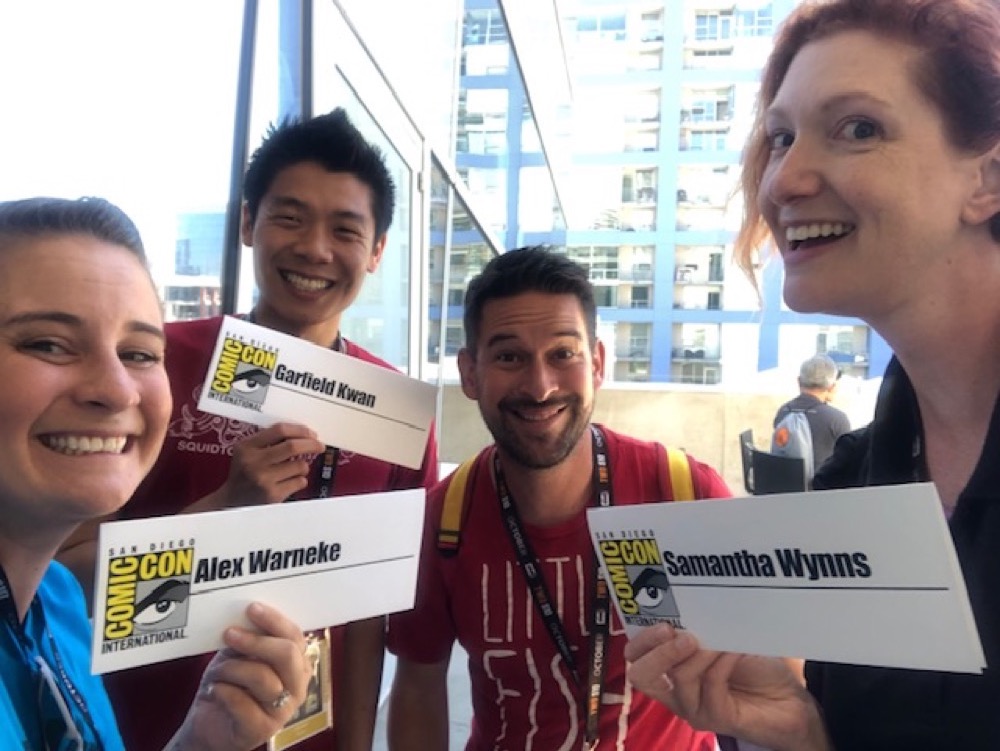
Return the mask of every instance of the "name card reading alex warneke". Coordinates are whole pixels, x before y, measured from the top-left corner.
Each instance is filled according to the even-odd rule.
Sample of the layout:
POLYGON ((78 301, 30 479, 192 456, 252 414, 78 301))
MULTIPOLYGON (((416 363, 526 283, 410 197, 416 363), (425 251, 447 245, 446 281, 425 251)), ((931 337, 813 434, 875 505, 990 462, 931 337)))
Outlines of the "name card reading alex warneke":
POLYGON ((647 504, 588 510, 588 521, 597 553, 627 633, 661 622, 692 630, 705 648, 753 654, 794 657, 877 666, 978 673, 986 665, 961 572, 934 485, 927 483, 698 502, 647 504))
POLYGON ((197 408, 202 411, 266 427, 277 422, 294 422, 311 428, 325 444, 411 468, 420 468, 436 406, 436 387, 391 370, 234 317, 225 317, 197 408))
POLYGON ((424 508, 424 490, 416 489, 115 522, 100 525, 94 613, 93 672, 102 673, 220 649, 223 630, 233 624, 249 625, 243 612, 250 601, 262 601, 279 609, 306 631, 411 608, 414 600, 424 508))

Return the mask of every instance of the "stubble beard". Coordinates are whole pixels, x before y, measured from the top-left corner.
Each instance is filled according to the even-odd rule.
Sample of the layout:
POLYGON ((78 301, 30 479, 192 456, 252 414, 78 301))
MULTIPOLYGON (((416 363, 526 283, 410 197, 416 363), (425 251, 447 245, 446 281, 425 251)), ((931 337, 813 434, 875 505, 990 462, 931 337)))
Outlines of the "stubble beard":
POLYGON ((562 463, 572 452, 589 426, 594 406, 585 407, 580 397, 575 395, 539 403, 526 403, 522 401, 502 400, 498 406, 499 414, 490 416, 483 413, 483 418, 497 446, 511 461, 525 469, 538 470, 550 469, 562 463), (522 406, 539 407, 561 405, 570 418, 563 429, 553 438, 529 438, 521 435, 517 427, 522 421, 511 413, 522 406))

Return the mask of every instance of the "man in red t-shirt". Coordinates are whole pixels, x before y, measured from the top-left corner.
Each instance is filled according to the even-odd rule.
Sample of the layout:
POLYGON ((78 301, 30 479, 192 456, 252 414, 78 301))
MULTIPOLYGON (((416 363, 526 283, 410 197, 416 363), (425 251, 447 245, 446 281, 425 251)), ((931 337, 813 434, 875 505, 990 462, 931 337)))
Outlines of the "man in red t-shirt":
MULTIPOLYGON (((253 247, 259 300, 246 319, 388 368, 392 366, 340 336, 340 318, 359 293, 367 275, 379 268, 394 207, 394 186, 380 151, 366 141, 341 109, 310 120, 286 122, 271 131, 251 159, 245 178, 241 234, 244 244, 253 247)), ((280 423, 265 429, 198 411, 197 404, 222 318, 168 324, 166 358, 174 405, 167 438, 157 463, 119 517, 128 519, 316 497, 428 487, 437 479, 436 441, 432 432, 419 471, 322 445, 307 426, 280 423)), ((286 735, 310 735, 294 744, 295 751, 370 750, 380 687, 384 648, 384 618, 375 618, 316 633, 310 647, 318 660, 315 690, 305 706, 305 719, 286 735), (333 728, 324 707, 330 703, 325 688, 333 695, 333 728)), ((105 679, 127 749, 163 748, 185 712, 207 659, 192 657, 109 674, 105 679)), ((64 551, 59 558, 73 569, 89 593, 93 579, 96 526, 82 543, 64 551)))
MULTIPOLYGON (((458 354, 463 392, 477 403, 496 444, 482 451, 468 473, 458 550, 441 548, 438 535, 444 499, 455 474, 438 485, 430 494, 415 609, 390 616, 388 646, 399 658, 390 701, 389 738, 392 751, 442 751, 448 748, 447 668, 455 640, 468 651, 474 713, 467 751, 583 748, 712 751, 716 741, 714 734, 696 731, 662 705, 633 690, 625 678, 624 629, 613 613, 610 622, 600 617, 594 555, 586 523, 586 508, 596 503, 631 504, 672 499, 673 491, 663 480, 664 449, 657 444, 632 439, 591 423, 595 392, 603 380, 604 348, 596 338, 596 308, 585 269, 540 247, 511 251, 491 261, 470 285, 465 300, 466 347, 458 354), (591 650, 591 639, 608 622, 608 644, 602 660, 591 650), (602 661, 604 679, 589 680, 602 661), (591 710, 584 696, 600 696, 591 710)), ((716 471, 688 457, 696 498, 729 497, 729 490, 716 471)))

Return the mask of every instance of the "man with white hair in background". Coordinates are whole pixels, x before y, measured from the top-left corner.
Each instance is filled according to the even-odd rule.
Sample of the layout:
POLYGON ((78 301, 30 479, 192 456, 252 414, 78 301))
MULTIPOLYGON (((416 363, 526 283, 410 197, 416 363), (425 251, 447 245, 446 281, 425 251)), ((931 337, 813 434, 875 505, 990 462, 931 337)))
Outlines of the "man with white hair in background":
POLYGON ((830 405, 835 396, 841 373, 836 363, 826 354, 818 354, 802 362, 798 379, 800 394, 779 408, 774 419, 775 434, 772 443, 785 449, 788 441, 796 438, 782 427, 789 424, 786 419, 790 414, 801 413, 806 418, 811 436, 812 460, 812 470, 808 472, 810 483, 813 474, 830 456, 838 438, 852 429, 846 413, 830 405))

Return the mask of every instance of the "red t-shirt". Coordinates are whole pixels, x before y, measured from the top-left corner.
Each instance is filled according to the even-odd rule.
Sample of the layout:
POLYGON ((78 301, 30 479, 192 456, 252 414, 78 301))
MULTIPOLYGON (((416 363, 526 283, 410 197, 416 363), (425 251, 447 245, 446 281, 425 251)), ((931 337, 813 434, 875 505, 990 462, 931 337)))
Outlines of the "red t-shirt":
MULTIPOLYGON (((429 494, 416 608, 390 617, 388 647, 394 654, 417 663, 433 663, 447 658, 456 639, 468 651, 474 716, 466 751, 546 749, 580 749, 585 739, 585 726, 578 687, 540 619, 503 523, 488 461, 480 460, 470 474, 460 548, 456 556, 444 558, 436 548, 442 504, 450 478, 439 483, 429 494)), ((716 747, 714 734, 696 731, 661 704, 635 691, 625 679, 625 630, 614 613, 606 665, 598 749, 653 751, 657 749, 710 751, 716 747)), ((594 556, 584 511, 571 520, 553 527, 524 526, 581 671, 585 673, 589 652, 589 619, 593 596, 594 556)), ((662 447, 623 436, 605 429, 615 506, 661 500, 662 447)), ((723 498, 732 495, 721 477, 708 466, 689 458, 697 498, 723 498)))
MULTIPOLYGON (((227 478, 233 446, 258 430, 256 426, 198 411, 197 404, 222 321, 221 317, 208 319, 167 324, 166 362, 174 403, 168 433, 156 465, 121 512, 121 518, 142 518, 175 513, 221 486, 227 478)), ((211 653, 108 674, 104 677, 127 749, 162 749, 183 722, 211 653)), ((437 476, 437 444, 432 431, 420 470, 414 470, 346 451, 340 451, 332 491, 335 496, 432 486, 437 476)), ((299 743, 295 751, 327 751, 334 747, 333 733, 326 731, 299 743)), ((391 365, 346 340, 345 354, 392 369, 391 365)), ((343 637, 343 627, 331 629, 332 671, 335 678, 343 637)), ((337 686, 333 682, 333 695, 336 702, 337 686)), ((297 495, 310 498, 308 490, 297 495)))

